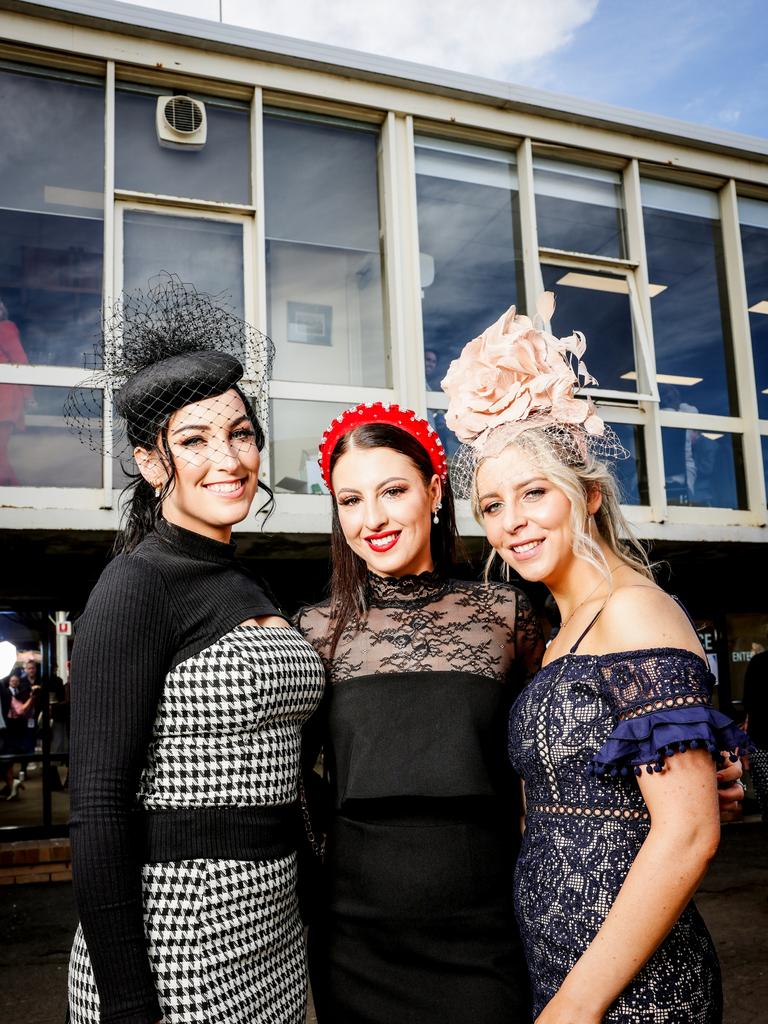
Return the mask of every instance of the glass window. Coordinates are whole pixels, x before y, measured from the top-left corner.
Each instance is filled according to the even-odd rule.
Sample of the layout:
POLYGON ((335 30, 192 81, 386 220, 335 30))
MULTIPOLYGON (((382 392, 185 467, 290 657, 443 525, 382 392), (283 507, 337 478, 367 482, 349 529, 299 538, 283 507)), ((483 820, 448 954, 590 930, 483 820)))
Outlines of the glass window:
POLYGON ((115 181, 118 189, 242 204, 251 204, 250 177, 250 116, 248 104, 197 97, 205 105, 207 128, 206 142, 200 149, 185 145, 172 148, 158 141, 156 126, 157 96, 171 93, 125 87, 116 90, 115 111, 116 148, 115 181))
POLYGON ((0 486, 61 487, 100 487, 102 482, 102 464, 99 455, 87 447, 67 428, 63 413, 63 404, 69 392, 69 388, 0 384, 0 486))
POLYGON ((679 428, 663 427, 662 436, 667 501, 669 505, 683 505, 737 509, 747 508, 742 452, 742 444, 740 435, 679 428))
POLYGON ((264 118, 264 160, 267 250, 268 332, 276 344, 275 379, 378 386, 389 386, 390 376, 384 317, 378 195, 377 132, 341 124, 269 115, 264 118))
POLYGON ((479 334, 513 304, 525 309, 517 179, 514 154, 477 146, 418 137, 415 151, 426 388, 437 392, 451 360, 458 356, 465 343, 479 334))
POLYGON ((643 179, 642 195, 657 372, 662 408, 677 408, 717 415, 737 415, 738 407, 732 363, 732 350, 722 237, 716 192, 643 179))
POLYGON ((621 174, 614 171, 598 169, 551 159, 536 157, 534 161, 534 183, 535 189, 538 239, 539 246, 615 258, 626 258, 626 248, 621 174))
POLYGON ((619 485, 620 499, 623 504, 632 506, 649 505, 643 430, 639 425, 619 423, 609 424, 618 436, 621 443, 629 452, 629 457, 625 459, 613 459, 607 460, 619 485))
POLYGON ((587 343, 585 362, 590 373, 598 382, 599 389, 638 392, 633 321, 630 304, 629 285, 626 277, 598 272, 541 264, 544 289, 555 292, 556 306, 551 328, 559 336, 569 335, 576 329, 584 333, 587 343))
POLYGON ((222 300, 241 318, 244 314, 243 224, 233 220, 219 220, 202 216, 189 217, 126 209, 123 215, 123 288, 128 291, 138 288, 146 288, 148 279, 164 271, 177 274, 182 281, 193 284, 198 291, 222 296, 222 300))
POLYGON ((757 390, 758 414, 762 419, 768 419, 768 202, 742 198, 738 201, 741 224, 741 234, 753 355, 757 390))
POLYGON ((43 77, 0 70, 0 263, 0 361, 55 365, 83 366, 83 354, 91 348, 100 323, 103 233, 104 115, 104 83, 43 77))
POLYGON ((315 494, 329 493, 321 477, 318 463, 319 445, 322 435, 329 425, 347 406, 339 403, 292 400, 275 400, 271 402, 270 425, 270 452, 272 485, 276 493, 315 494))

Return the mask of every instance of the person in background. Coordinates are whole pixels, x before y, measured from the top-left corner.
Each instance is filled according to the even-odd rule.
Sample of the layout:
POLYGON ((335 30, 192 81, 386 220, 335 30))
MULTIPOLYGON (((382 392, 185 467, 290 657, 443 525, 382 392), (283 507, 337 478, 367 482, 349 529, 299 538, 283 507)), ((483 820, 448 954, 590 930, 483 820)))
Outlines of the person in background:
MULTIPOLYGON (((15 486, 18 482, 16 474, 9 461, 8 448, 13 432, 25 430, 24 406, 26 401, 33 391, 30 386, 5 383, 0 383, 0 486, 15 486)), ((0 363, 28 364, 28 359, 21 342, 18 327, 9 319, 7 307, 0 298, 0 363)))
POLYGON ((744 681, 744 708, 746 719, 743 727, 747 730, 755 748, 750 754, 749 761, 750 773, 763 820, 768 822, 768 651, 763 650, 755 654, 748 663, 744 681))

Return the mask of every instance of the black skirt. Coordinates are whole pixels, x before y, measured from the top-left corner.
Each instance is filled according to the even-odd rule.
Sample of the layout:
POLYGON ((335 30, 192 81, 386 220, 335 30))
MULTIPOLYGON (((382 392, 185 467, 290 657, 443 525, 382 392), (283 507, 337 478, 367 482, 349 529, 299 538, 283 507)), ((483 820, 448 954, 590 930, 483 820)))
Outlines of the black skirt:
POLYGON ((372 818, 336 816, 329 836, 320 908, 309 932, 310 977, 319 1024, 493 1024, 526 1024, 530 1021, 529 984, 512 908, 512 882, 515 848, 496 820, 403 814, 372 818))

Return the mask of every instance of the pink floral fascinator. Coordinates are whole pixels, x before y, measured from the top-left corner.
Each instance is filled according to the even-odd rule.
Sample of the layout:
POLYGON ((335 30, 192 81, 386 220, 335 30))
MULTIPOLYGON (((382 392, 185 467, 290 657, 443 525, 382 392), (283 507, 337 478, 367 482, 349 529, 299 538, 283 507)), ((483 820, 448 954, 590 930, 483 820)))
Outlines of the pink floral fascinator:
POLYGON ((495 455, 527 429, 547 426, 567 462, 582 462, 587 453, 623 459, 629 455, 614 432, 598 415, 590 398, 576 396, 581 387, 597 384, 582 359, 587 346, 584 334, 579 331, 560 339, 544 329, 555 311, 554 293, 545 291, 537 302, 537 316, 532 320, 511 307, 476 339, 467 343, 458 358, 451 363, 441 386, 450 399, 445 422, 463 444, 453 461, 451 475, 458 497, 468 492, 477 460, 495 455))

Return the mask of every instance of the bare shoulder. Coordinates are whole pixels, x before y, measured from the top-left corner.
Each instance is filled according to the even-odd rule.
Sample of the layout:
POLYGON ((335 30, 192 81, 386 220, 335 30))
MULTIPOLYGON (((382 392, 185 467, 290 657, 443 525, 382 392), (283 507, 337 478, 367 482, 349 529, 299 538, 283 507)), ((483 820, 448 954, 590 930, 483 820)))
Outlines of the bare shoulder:
POLYGON ((651 581, 618 586, 607 602, 595 626, 593 644, 600 649, 600 653, 607 653, 665 647, 686 649, 698 654, 703 654, 696 632, 682 607, 671 597, 651 581))

